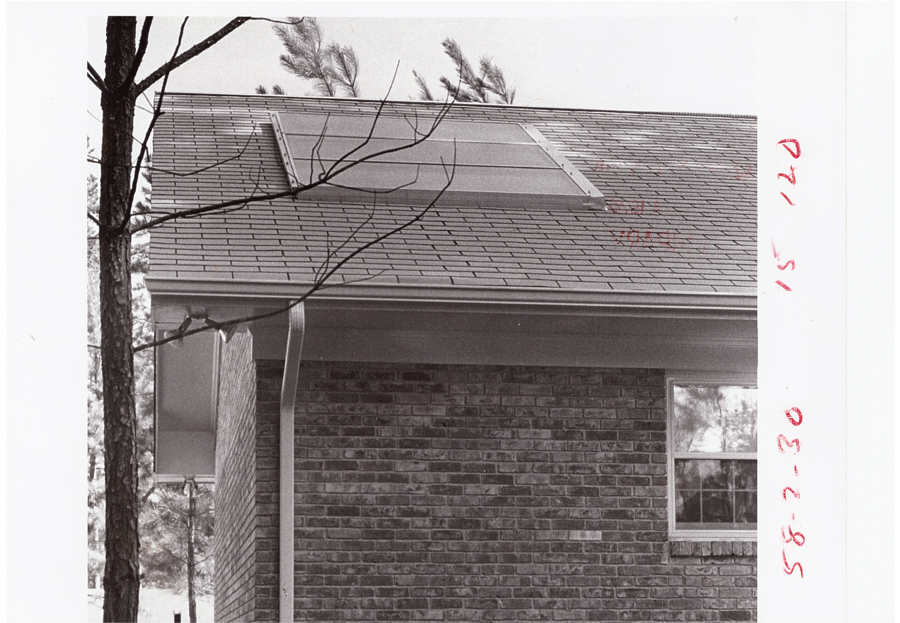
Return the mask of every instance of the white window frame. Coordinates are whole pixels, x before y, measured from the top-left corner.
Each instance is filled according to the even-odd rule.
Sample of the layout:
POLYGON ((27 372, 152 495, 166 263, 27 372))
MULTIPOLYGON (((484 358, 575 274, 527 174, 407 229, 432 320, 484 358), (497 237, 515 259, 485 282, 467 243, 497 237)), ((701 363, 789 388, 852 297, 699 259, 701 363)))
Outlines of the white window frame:
MULTIPOLYGON (((741 385, 758 387, 755 374, 740 372, 693 372, 674 372, 666 374, 667 442, 667 488, 668 498, 667 502, 669 535, 669 540, 694 541, 755 541, 757 537, 757 530, 714 530, 676 529, 675 512, 675 471, 674 466, 676 458, 681 459, 724 459, 753 460, 758 462, 758 453, 708 453, 700 456, 696 453, 675 453, 674 448, 674 385, 712 386, 729 385, 741 385)), ((757 491, 757 512, 759 498, 757 491)))

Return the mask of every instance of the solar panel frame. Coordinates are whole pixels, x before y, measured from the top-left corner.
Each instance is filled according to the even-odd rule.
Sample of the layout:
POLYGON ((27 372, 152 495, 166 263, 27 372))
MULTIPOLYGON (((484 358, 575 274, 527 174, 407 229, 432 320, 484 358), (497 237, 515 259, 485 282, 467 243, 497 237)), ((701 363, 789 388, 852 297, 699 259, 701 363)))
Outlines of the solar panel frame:
POLYGON ((597 209, 605 208, 603 196, 533 125, 513 123, 460 121, 443 119, 426 140, 422 134, 431 129, 432 121, 425 119, 367 114, 351 115, 299 114, 272 112, 270 116, 286 174, 292 187, 297 188, 321 179, 334 165, 345 170, 327 183, 303 192, 306 200, 370 200, 376 196, 384 202, 427 206, 446 185, 450 173, 453 179, 440 201, 483 207, 536 207, 543 206, 597 209), (385 154, 378 154, 385 149, 398 149, 385 154))

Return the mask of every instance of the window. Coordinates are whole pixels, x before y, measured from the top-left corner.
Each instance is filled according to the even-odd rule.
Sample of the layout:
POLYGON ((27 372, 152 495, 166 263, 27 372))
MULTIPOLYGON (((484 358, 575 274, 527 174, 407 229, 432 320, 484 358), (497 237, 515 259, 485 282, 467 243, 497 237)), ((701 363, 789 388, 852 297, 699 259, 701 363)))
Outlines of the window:
POLYGON ((669 511, 670 533, 672 537, 704 539, 716 538, 737 539, 754 538, 757 525, 757 392, 755 384, 742 377, 670 377, 668 381, 669 441, 669 511))

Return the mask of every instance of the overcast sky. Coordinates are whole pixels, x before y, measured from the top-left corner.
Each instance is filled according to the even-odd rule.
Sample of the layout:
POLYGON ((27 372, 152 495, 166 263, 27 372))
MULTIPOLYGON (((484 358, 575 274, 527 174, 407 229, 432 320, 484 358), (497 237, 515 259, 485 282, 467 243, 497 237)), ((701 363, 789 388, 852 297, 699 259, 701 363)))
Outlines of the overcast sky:
MULTIPOLYGON (((517 89, 516 105, 602 109, 757 114, 755 19, 746 6, 727 4, 648 5, 636 8, 613 2, 593 8, 593 15, 578 17, 462 17, 319 18, 326 40, 353 47, 360 61, 360 84, 363 97, 375 99, 385 96, 395 69, 400 64, 391 99, 407 99, 417 93, 411 70, 417 69, 437 94, 440 75, 453 76, 454 68, 440 45, 447 36, 456 39, 471 62, 488 55, 504 71, 508 84, 517 89)), ((180 68, 170 79, 169 91, 251 94, 257 85, 280 84, 289 96, 313 95, 311 84, 285 71, 278 62, 283 49, 269 22, 248 22, 206 53, 180 68)), ((174 49, 181 18, 155 18, 142 76, 166 61, 174 49)), ((228 19, 201 17, 189 19, 182 51, 226 23, 228 19)), ((102 73, 105 21, 97 18, 89 23, 88 58, 102 73)), ((89 111, 99 117, 99 98, 90 92, 89 111)), ((99 135, 99 124, 90 120, 91 135, 99 135)))

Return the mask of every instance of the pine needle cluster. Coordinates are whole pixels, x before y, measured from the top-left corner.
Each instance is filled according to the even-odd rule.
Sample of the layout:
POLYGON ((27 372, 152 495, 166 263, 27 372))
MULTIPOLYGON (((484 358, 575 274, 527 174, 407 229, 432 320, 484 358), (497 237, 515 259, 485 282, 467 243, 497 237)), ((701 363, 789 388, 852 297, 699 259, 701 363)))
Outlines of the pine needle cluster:
MULTIPOLYGON (((287 51, 279 57, 283 68, 301 78, 312 81, 315 92, 323 96, 334 97, 340 95, 356 98, 360 96, 357 80, 359 71, 358 59, 352 47, 338 44, 333 42, 326 45, 323 40, 323 32, 316 18, 310 17, 299 18, 291 17, 288 25, 278 24, 273 28, 287 51)), ((277 85, 272 89, 275 94, 283 95, 284 91, 277 85)), ((256 93, 266 94, 265 87, 259 86, 256 93)))

